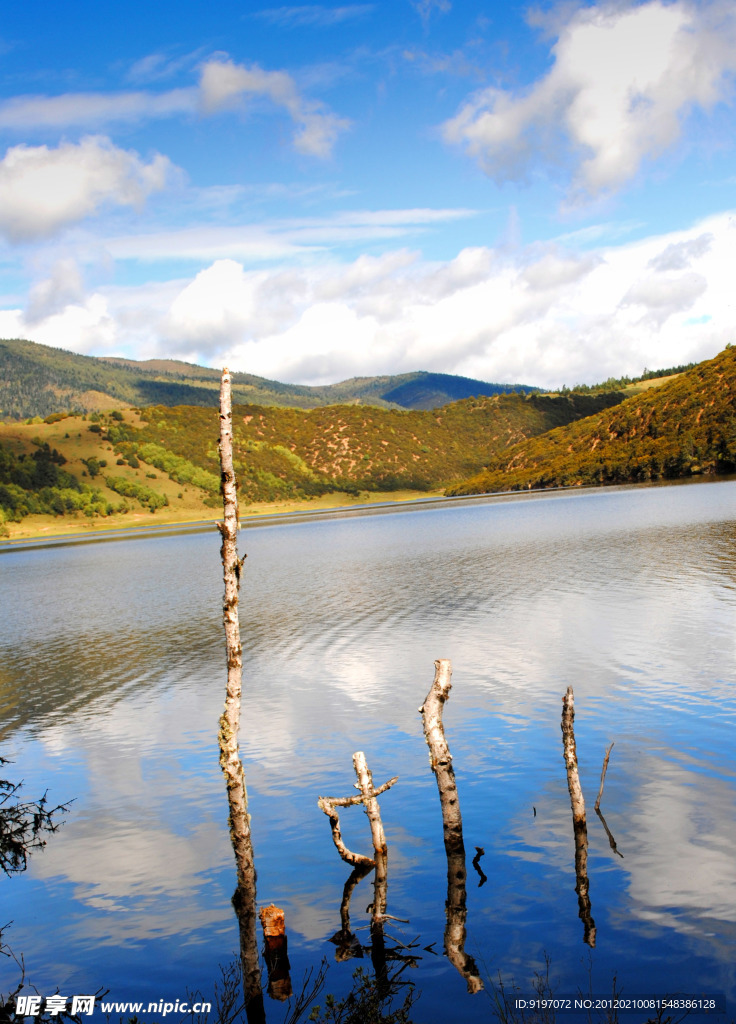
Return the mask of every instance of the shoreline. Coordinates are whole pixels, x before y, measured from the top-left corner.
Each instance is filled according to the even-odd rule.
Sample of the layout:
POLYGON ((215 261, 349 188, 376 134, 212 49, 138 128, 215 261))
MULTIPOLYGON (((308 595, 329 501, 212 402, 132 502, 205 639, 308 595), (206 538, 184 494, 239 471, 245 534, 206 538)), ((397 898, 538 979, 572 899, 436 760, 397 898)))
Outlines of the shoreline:
MULTIPOLYGON (((80 517, 51 517, 43 515, 28 516, 18 523, 8 522, 9 536, 0 538, 0 549, 10 549, 29 544, 121 538, 135 534, 155 534, 181 530, 213 528, 223 515, 204 507, 184 514, 136 512, 91 520, 80 517)), ((245 525, 332 512, 347 512, 426 501, 434 501, 444 497, 441 491, 397 491, 362 493, 359 497, 337 492, 311 500, 258 503, 241 507, 239 514, 241 524, 245 525)))
MULTIPOLYGON (((251 504, 243 507, 238 515, 241 528, 284 525, 315 518, 378 514, 402 509, 458 504, 490 503, 552 499, 562 499, 583 493, 598 494, 620 491, 736 481, 736 474, 591 486, 578 486, 490 492, 465 495, 446 495, 439 491, 362 492, 358 497, 337 491, 311 500, 251 504)), ((163 536, 179 532, 213 529, 222 516, 213 514, 204 506, 185 515, 135 512, 96 520, 71 519, 60 529, 57 521, 48 522, 49 516, 29 516, 20 523, 7 523, 12 535, 0 538, 0 554, 24 547, 39 547, 99 541, 122 540, 128 537, 163 536)))

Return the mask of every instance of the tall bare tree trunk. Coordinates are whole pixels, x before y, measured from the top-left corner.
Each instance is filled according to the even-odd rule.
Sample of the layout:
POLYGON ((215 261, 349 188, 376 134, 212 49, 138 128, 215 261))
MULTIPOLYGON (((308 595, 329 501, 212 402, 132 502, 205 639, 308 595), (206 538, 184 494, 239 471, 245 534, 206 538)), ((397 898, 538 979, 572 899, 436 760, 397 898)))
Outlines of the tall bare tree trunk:
POLYGON ((467 907, 465 851, 460 807, 452 759, 444 733, 442 714, 444 704, 449 698, 451 687, 451 664, 449 660, 435 660, 435 678, 423 706, 419 709, 422 714, 425 736, 430 752, 430 765, 436 777, 442 812, 444 841, 447 859, 447 893, 444 944, 447 956, 466 981, 468 992, 474 994, 482 989, 483 985, 474 959, 465 952, 467 907))
POLYGON ((254 1024, 265 1021, 257 941, 256 916, 256 876, 244 771, 239 752, 240 711, 242 687, 242 649, 240 636, 238 598, 243 560, 237 554, 238 504, 232 450, 233 434, 230 372, 226 369, 222 373, 220 396, 220 427, 219 448, 223 502, 223 522, 217 524, 222 538, 221 551, 225 590, 223 604, 223 616, 227 656, 227 683, 225 705, 219 724, 220 765, 224 774, 228 793, 230 835, 236 862, 237 886, 233 901, 239 924, 242 973, 247 1019, 254 1024))
POLYGON ((579 778, 574 727, 574 696, 572 687, 568 687, 562 702, 562 717, 561 726, 563 737, 563 748, 573 818, 575 849, 576 891, 578 895, 579 915, 584 925, 584 941, 593 948, 596 941, 596 929, 592 914, 587 867, 588 842, 585 803, 579 778))

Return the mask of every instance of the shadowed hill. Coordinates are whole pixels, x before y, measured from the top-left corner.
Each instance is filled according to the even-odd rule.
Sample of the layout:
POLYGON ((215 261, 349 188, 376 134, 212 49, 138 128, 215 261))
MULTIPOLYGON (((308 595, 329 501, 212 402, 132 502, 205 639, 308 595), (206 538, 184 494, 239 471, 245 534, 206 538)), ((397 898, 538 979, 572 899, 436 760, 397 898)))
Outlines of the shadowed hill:
POLYGON ((719 355, 663 383, 660 387, 629 398, 614 408, 518 444, 495 459, 483 471, 446 490, 454 495, 534 488, 632 482, 736 471, 736 348, 729 347, 719 355))

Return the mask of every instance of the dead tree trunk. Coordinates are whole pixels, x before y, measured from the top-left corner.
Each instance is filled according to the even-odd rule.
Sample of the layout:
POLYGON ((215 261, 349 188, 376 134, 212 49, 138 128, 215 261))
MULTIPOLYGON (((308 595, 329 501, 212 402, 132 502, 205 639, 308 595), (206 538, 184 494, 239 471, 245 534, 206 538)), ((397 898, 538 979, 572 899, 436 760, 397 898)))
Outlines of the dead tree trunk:
POLYGON ((444 943, 447 956, 466 981, 468 990, 472 994, 481 990, 483 985, 474 959, 465 952, 467 907, 465 852, 460 808, 452 759, 444 733, 442 718, 443 707, 449 696, 451 685, 451 664, 449 660, 436 660, 435 665, 435 679, 423 705, 419 710, 423 717, 424 732, 430 753, 430 763, 437 782, 442 812, 444 841, 447 859, 447 879, 446 924, 444 943))
POLYGON ((584 925, 584 941, 593 948, 596 940, 596 927, 592 917, 587 868, 587 855, 588 843, 585 804, 579 777, 574 728, 574 696, 572 687, 568 687, 562 702, 562 728, 564 757, 573 818, 575 850, 576 890, 578 895, 579 915, 584 925))
MULTIPOLYGON (((361 795, 343 798, 318 797, 318 806, 327 816, 330 822, 333 839, 336 848, 342 859, 351 864, 356 868, 372 869, 375 865, 375 861, 371 858, 351 851, 343 843, 337 807, 357 806, 365 802, 365 794, 361 789, 361 795)), ((377 789, 370 789, 369 796, 377 810, 378 805, 375 799, 398 781, 398 777, 394 777, 377 789)), ((354 756, 354 764, 358 756, 357 752, 354 756)))
POLYGON ((369 820, 374 851, 375 868, 374 877, 374 898, 372 906, 370 931, 371 937, 371 955, 377 981, 379 995, 387 994, 388 988, 384 930, 384 924, 387 906, 387 871, 388 851, 378 803, 373 785, 372 774, 368 768, 364 753, 360 751, 353 754, 353 762, 366 815, 369 820))
POLYGON ((595 812, 599 812, 600 805, 610 756, 614 743, 613 740, 606 750, 602 766, 600 785, 598 795, 594 806, 595 812))
POLYGON ((227 683, 225 705, 219 724, 220 765, 224 774, 228 794, 230 835, 236 862, 237 886, 233 901, 239 924, 242 973, 247 1018, 249 1022, 265 1022, 258 952, 256 922, 256 877, 244 772, 239 751, 240 708, 242 687, 242 651, 239 623, 238 596, 243 560, 237 554, 238 506, 232 447, 231 373, 226 369, 222 373, 220 396, 220 431, 219 448, 223 502, 223 521, 217 525, 222 537, 221 551, 225 590, 223 604, 223 616, 227 656, 227 683))
POLYGON ((352 943, 347 908, 352 888, 368 869, 374 868, 374 898, 371 908, 371 952, 377 980, 379 994, 387 995, 387 973, 383 926, 386 915, 387 897, 387 847, 377 797, 397 782, 399 777, 394 777, 377 789, 374 788, 372 774, 368 768, 364 753, 359 751, 353 755, 353 763, 358 781, 356 785, 361 795, 344 798, 331 798, 319 797, 318 806, 329 817, 334 843, 342 859, 354 866, 355 870, 351 878, 357 879, 343 897, 343 905, 346 909, 342 932, 332 939, 342 947, 346 943, 352 943), (347 849, 342 839, 337 806, 353 806, 363 804, 370 825, 374 854, 373 859, 354 853, 347 849))

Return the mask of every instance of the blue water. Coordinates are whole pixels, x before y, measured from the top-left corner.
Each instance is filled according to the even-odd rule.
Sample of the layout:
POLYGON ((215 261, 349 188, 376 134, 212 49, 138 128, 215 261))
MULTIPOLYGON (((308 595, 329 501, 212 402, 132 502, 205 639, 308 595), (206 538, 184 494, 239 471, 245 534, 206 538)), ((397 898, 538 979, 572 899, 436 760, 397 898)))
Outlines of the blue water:
MULTIPOLYGON (((376 781, 401 778, 380 800, 389 847, 388 912, 401 919, 388 930, 407 945, 419 938, 417 969, 404 972, 420 993, 411 1016, 416 1022, 491 1021, 493 982, 528 993, 547 956, 555 992, 610 994, 614 975, 623 994, 724 993, 736 1013, 736 778, 733 740, 736 711, 736 482, 612 489, 497 500, 249 528, 240 535, 248 556, 240 607, 246 670, 242 741, 257 862, 259 902, 285 908, 294 986, 308 967, 328 957, 327 991, 346 992, 358 961, 336 963, 329 937, 340 928, 339 903, 349 870, 337 855, 316 797, 353 793, 352 753, 364 749, 376 781), (435 657, 452 659, 454 685, 444 718, 458 782, 468 860, 466 951, 475 958, 486 988, 475 996, 442 952, 447 881, 439 802, 417 709, 429 690, 435 657), (577 748, 588 813, 590 895, 596 927, 596 948, 585 946, 575 889, 573 830, 560 733, 561 697, 569 684, 575 689, 577 748), (623 858, 614 852, 593 811, 604 749, 615 740, 601 807, 623 858), (469 863, 481 846, 484 886, 469 863)), ((235 876, 215 740, 225 681, 218 535, 212 532, 8 551, 0 555, 0 752, 15 763, 4 770, 32 799, 48 788, 52 803, 74 799, 63 826, 18 877, 2 878, 4 941, 25 958, 27 976, 40 992, 82 993, 108 987, 117 1000, 183 999, 188 988, 210 993, 219 968, 237 951, 237 926, 230 902, 235 876)), ((370 853, 366 816, 354 808, 341 814, 347 846, 370 853)), ((352 924, 366 945, 371 877, 352 896, 352 924)), ((17 967, 0 960, 0 992, 14 988, 17 967)), ((267 1000, 268 1020, 281 1021, 284 1008, 267 1000)))

